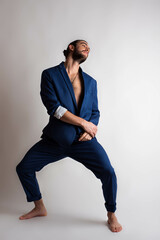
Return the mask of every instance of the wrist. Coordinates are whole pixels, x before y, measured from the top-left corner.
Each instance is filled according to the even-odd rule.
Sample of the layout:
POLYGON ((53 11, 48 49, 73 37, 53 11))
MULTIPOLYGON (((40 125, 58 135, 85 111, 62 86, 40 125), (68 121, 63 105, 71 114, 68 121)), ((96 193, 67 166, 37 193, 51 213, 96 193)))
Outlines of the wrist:
POLYGON ((83 127, 84 125, 86 120, 82 118, 80 118, 80 127, 84 128, 83 127))

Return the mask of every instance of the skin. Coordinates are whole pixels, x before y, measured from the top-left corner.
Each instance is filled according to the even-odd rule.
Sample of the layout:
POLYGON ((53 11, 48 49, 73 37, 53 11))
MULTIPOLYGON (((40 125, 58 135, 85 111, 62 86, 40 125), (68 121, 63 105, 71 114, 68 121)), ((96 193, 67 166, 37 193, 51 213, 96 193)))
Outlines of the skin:
MULTIPOLYGON (((80 77, 76 74, 79 72, 79 67, 81 63, 85 61, 88 57, 90 51, 90 47, 86 41, 81 41, 77 43, 76 47, 72 45, 69 45, 70 52, 64 64, 67 72, 71 80, 75 78, 74 82, 76 80, 75 76, 80 77)), ((79 141, 87 141, 91 139, 96 135, 97 131, 97 126, 95 125, 91 122, 86 121, 86 120, 75 115, 70 112, 71 111, 66 111, 65 114, 59 119, 65 122, 79 126, 83 128, 84 130, 79 139, 79 141)), ((19 217, 20 220, 29 219, 34 217, 43 216, 47 216, 47 211, 43 202, 42 197, 40 200, 34 201, 35 207, 29 212, 19 217)), ((121 225, 118 221, 116 217, 114 212, 112 212, 108 211, 107 213, 108 221, 107 221, 109 229, 113 232, 118 232, 122 230, 122 226, 121 225)))

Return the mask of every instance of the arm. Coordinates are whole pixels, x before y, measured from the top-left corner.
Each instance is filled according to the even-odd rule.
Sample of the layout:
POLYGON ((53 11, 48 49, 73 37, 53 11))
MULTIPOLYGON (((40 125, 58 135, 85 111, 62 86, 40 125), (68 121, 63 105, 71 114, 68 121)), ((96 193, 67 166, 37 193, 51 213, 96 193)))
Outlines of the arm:
POLYGON ((57 97, 52 83, 50 79, 49 73, 45 70, 42 72, 41 79, 41 89, 40 94, 42 101, 45 106, 47 110, 47 113, 51 116, 53 116, 65 122, 79 126, 82 126, 82 121, 83 123, 84 119, 77 116, 73 114, 65 108, 61 106, 61 105, 57 97))
POLYGON ((57 108, 61 105, 57 98, 53 85, 50 79, 49 73, 45 70, 44 70, 41 75, 41 87, 40 94, 42 101, 45 106, 47 110, 47 113, 51 116, 53 116, 57 108))
POLYGON ((94 96, 92 108, 92 113, 91 117, 89 121, 90 121, 96 125, 98 125, 100 116, 100 112, 98 106, 98 98, 97 83, 95 80, 95 85, 93 95, 94 96))
POLYGON ((81 118, 76 116, 76 115, 73 114, 65 108, 61 106, 59 106, 56 110, 54 114, 54 115, 56 118, 68 123, 73 124, 78 126, 82 126, 82 121, 85 120, 81 118), (64 115, 65 113, 65 117, 64 115))
POLYGON ((93 137, 94 137, 97 131, 97 126, 91 122, 88 121, 73 114, 67 110, 61 118, 62 121, 72 124, 79 126, 80 126, 89 134, 93 137))

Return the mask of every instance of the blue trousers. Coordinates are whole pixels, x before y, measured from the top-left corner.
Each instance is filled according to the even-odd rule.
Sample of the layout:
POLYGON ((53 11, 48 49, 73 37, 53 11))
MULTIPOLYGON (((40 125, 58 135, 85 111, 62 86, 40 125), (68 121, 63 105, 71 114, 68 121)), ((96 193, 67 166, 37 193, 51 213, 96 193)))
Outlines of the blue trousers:
POLYGON ((101 180, 102 184, 102 190, 105 201, 104 205, 107 211, 114 212, 116 211, 116 204, 117 184, 117 180, 116 175, 114 169, 111 164, 106 152, 102 146, 95 137, 90 140, 86 141, 78 141, 79 136, 77 134, 72 144, 68 147, 63 147, 59 145, 54 141, 45 137, 36 143, 30 148, 21 161, 16 167, 16 171, 26 195, 27 201, 29 202, 33 201, 40 200, 42 197, 36 177, 36 171, 40 171, 46 165, 57 161, 65 157, 69 157, 81 163, 86 167, 93 172, 96 177, 101 180))

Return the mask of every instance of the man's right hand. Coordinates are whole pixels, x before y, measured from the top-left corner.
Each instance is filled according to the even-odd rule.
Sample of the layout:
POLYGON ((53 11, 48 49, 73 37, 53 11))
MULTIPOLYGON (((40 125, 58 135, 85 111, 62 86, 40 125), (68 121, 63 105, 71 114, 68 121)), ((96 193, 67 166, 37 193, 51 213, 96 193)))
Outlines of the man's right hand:
POLYGON ((81 127, 93 137, 96 135, 98 127, 94 124, 93 123, 88 121, 84 119, 82 122, 82 123, 81 127))
POLYGON ((67 110, 60 119, 60 120, 68 123, 71 124, 75 125, 80 126, 88 133, 93 137, 96 135, 97 130, 97 126, 91 122, 88 121, 80 117, 75 115, 69 111, 67 110))

